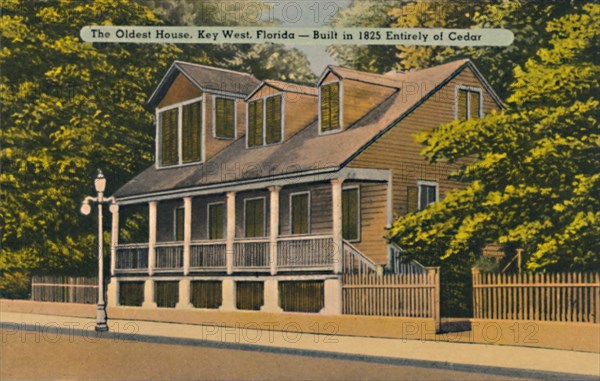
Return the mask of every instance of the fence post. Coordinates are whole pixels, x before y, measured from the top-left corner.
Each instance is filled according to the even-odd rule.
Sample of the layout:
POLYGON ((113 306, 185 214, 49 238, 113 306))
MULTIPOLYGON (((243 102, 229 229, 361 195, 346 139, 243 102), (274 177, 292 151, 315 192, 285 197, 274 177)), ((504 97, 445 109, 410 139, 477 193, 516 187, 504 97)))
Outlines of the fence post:
POLYGON ((431 314, 434 320, 435 324, 435 328, 436 332, 440 332, 441 325, 440 308, 440 267, 427 267, 428 282, 433 282, 434 287, 431 299, 431 314))
POLYGON ((481 316, 479 309, 480 308, 479 301, 479 289, 475 287, 475 286, 479 284, 479 277, 480 273, 478 268, 474 267, 472 269, 472 292, 473 314, 474 318, 480 318, 481 316))

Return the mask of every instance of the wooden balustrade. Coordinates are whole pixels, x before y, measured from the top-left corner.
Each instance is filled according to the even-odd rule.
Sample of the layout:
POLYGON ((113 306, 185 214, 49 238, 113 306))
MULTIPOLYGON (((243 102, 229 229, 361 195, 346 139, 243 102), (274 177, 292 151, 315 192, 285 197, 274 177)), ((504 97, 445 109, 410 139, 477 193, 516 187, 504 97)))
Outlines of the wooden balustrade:
POLYGON ((127 244, 123 245, 117 245, 116 251, 115 268, 117 272, 147 270, 148 268, 148 244, 127 244))
POLYGON ((234 244, 234 261, 233 265, 235 270, 239 271, 254 270, 265 270, 269 269, 270 263, 270 242, 266 239, 245 239, 243 240, 237 240, 234 244))
POLYGON ((191 242, 190 249, 190 268, 194 271, 221 271, 226 269, 226 242, 204 241, 191 242))
POLYGON ((156 270, 177 270, 183 268, 183 242, 162 242, 156 244, 155 248, 156 252, 156 270))
POLYGON ((329 270, 333 269, 334 253, 334 248, 333 237, 329 236, 286 237, 279 239, 277 246, 277 268, 284 270, 313 270, 318 269, 329 270))

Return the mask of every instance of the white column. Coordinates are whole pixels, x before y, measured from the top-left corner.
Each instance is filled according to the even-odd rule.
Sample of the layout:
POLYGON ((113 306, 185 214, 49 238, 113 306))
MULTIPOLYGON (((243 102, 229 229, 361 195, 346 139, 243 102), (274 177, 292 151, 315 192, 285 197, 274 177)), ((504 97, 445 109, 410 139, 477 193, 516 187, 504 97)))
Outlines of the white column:
POLYGON ((220 311, 236 311, 236 296, 235 283, 232 278, 227 278, 222 281, 222 304, 219 308, 220 311))
POLYGON ((260 307, 262 312, 269 312, 274 313, 283 312, 279 305, 278 288, 278 283, 277 279, 268 279, 264 281, 264 305, 260 307))
POLYGON ((179 281, 179 299, 176 305, 176 309, 189 309, 194 307, 190 302, 190 279, 183 279, 179 281))
POLYGON ((142 304, 143 309, 144 308, 157 308, 157 304, 154 300, 154 286, 155 288, 154 282, 152 278, 148 278, 145 280, 144 289, 144 300, 142 304))
POLYGON ((192 197, 186 197, 183 199, 184 203, 184 231, 183 260, 183 271, 184 275, 189 275, 190 259, 190 248, 192 232, 192 197))
POLYGON ((338 315, 342 314, 342 283, 340 278, 334 278, 332 279, 326 279, 324 282, 324 308, 320 312, 321 314, 330 315, 338 315))
POLYGON ((342 224, 342 187, 343 179, 331 179, 332 189, 332 229, 334 252, 333 264, 334 264, 334 273, 342 273, 343 249, 342 224))
POLYGON ((157 216, 157 201, 149 201, 149 229, 148 252, 148 271, 149 275, 153 275, 155 267, 156 259, 156 254, 155 250, 156 238, 157 216))
POLYGON ((236 226, 236 213, 235 209, 236 205, 236 197, 235 192, 227 192, 227 211, 226 234, 226 260, 227 274, 233 274, 234 247, 234 243, 236 226))
POLYGON ((112 214, 111 237, 111 260, 110 265, 111 273, 114 277, 116 265, 116 253, 118 242, 119 220, 119 207, 116 203, 110 206, 110 210, 112 214))
POLYGON ((270 196, 270 269, 271 275, 275 275, 277 272, 277 241, 279 233, 279 192, 281 188, 280 186, 269 186, 270 196))

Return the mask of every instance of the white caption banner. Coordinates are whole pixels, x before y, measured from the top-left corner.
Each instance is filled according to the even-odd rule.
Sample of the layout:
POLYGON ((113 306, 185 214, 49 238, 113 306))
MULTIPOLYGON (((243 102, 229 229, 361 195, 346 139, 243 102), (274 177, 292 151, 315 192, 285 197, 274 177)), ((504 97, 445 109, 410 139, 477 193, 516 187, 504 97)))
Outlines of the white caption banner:
POLYGON ((508 46, 514 41, 514 34, 508 29, 473 29, 407 28, 318 28, 236 27, 159 27, 137 26, 84 26, 79 33, 83 41, 95 43, 169 43, 214 44, 264 43, 269 42, 291 44, 320 45, 436 45, 446 46, 508 46))

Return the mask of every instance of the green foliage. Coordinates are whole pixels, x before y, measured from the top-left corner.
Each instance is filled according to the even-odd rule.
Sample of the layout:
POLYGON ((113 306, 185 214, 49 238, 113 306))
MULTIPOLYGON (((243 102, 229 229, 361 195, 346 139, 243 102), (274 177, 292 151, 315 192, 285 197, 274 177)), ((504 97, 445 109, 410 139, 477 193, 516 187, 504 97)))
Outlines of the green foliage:
POLYGON ((600 262, 600 201, 597 193, 600 188, 600 135, 598 127, 598 104, 597 93, 600 70, 598 64, 598 36, 600 32, 600 5, 589 3, 578 10, 547 23, 546 30, 551 36, 550 47, 539 49, 536 56, 515 69, 511 95, 506 110, 491 114, 480 120, 456 121, 439 127, 432 132, 419 135, 417 139, 425 145, 423 152, 431 162, 469 160, 454 176, 467 184, 464 189, 452 191, 444 199, 420 212, 402 217, 395 222, 387 236, 425 264, 433 256, 454 261, 459 257, 477 257, 486 243, 497 242, 512 247, 521 247, 525 250, 526 267, 530 270, 596 270, 600 262))

